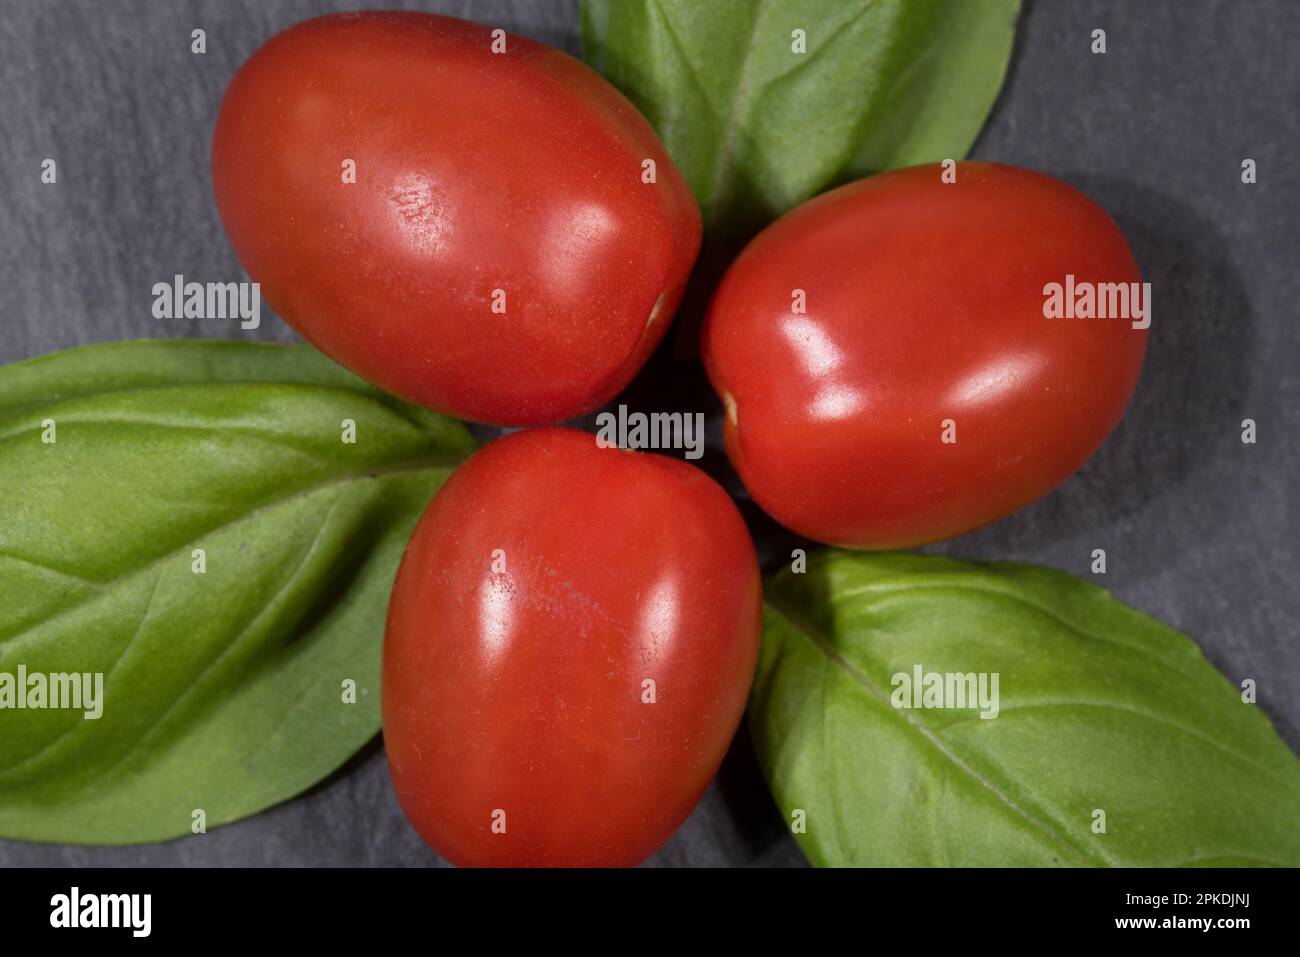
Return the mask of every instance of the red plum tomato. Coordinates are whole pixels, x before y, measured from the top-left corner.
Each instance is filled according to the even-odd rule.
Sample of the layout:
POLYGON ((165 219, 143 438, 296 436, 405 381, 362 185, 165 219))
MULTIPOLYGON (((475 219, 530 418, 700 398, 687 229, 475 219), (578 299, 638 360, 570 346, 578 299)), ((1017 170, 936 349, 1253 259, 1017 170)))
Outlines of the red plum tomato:
POLYGON ((741 516, 723 489, 696 467, 664 456, 599 447, 593 435, 561 428, 512 433, 475 453, 439 490, 411 537, 392 592, 384 645, 381 695, 385 743, 394 787, 404 811, 424 840, 448 861, 469 866, 633 866, 654 852, 686 818, 715 774, 740 721, 756 664, 761 620, 761 587, 755 552, 741 516))
POLYGON ((1007 515, 1053 489, 1084 463, 1119 422, 1135 386, 1144 357, 1150 304, 1132 253, 1114 220, 1083 193, 1044 174, 1004 165, 969 162, 955 165, 956 182, 945 182, 941 165, 920 166, 863 179, 815 198, 782 217, 755 238, 734 262, 717 290, 704 326, 702 352, 710 380, 726 406, 725 438, 729 456, 756 503, 788 528, 818 541, 862 550, 909 547, 955 536, 1007 515), (1091 311, 1111 318, 1079 318, 1091 311))
POLYGON ((294 25, 259 47, 231 79, 220 107, 211 148, 213 186, 220 215, 238 257, 264 297, 291 326, 332 358, 391 393, 460 418, 495 424, 543 424, 576 417, 608 401, 634 377, 671 322, 700 242, 700 214, 692 194, 644 117, 596 72, 557 49, 458 19, 412 12, 368 12, 325 16, 294 25))

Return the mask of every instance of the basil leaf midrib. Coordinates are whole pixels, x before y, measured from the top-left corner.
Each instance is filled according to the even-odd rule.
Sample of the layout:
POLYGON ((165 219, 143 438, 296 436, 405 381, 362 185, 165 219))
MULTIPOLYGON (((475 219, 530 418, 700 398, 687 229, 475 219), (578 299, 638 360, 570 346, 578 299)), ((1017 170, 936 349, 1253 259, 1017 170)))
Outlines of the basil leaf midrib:
POLYGON ((856 553, 827 549, 810 555, 804 572, 781 571, 764 588, 768 614, 749 721, 760 764, 782 811, 805 807, 809 824, 794 835, 815 863, 913 866, 942 863, 983 866, 1091 863, 1125 866, 1177 866, 1200 862, 1292 864, 1300 861, 1300 835, 1293 824, 1300 801, 1300 763, 1258 708, 1212 667, 1185 635, 1120 603, 1103 590, 1058 571, 1026 565, 982 564, 911 553, 856 553), (920 703, 935 715, 899 714, 862 667, 905 670, 923 662, 941 673, 1001 673, 1000 693, 990 721, 976 720, 970 700, 920 703), (1046 821, 1055 840, 1045 844, 1041 822, 1046 821), (1029 816, 1010 815, 1006 797, 1029 816), (918 749, 918 733, 932 746, 918 749), (1060 844, 1080 850, 1063 856, 1060 844))
POLYGON ((1083 861, 1090 860, 1083 851, 1075 847, 1059 833, 1059 822, 1044 822, 1027 810, 959 756, 940 740, 936 733, 906 711, 892 708, 888 695, 814 630, 811 624, 781 604, 768 590, 764 597, 765 603, 791 626, 791 630, 805 638, 824 658, 828 664, 839 667, 855 685, 863 689, 887 710, 896 714, 898 720, 915 732, 959 771, 994 795, 1006 811, 1032 825, 1059 847, 1083 861))
MULTIPOLYGON (((710 226, 720 211, 725 211, 733 186, 729 177, 734 163, 735 141, 750 105, 754 55, 772 0, 758 0, 750 27, 748 42, 739 67, 739 76, 730 107, 726 113, 718 156, 715 162, 716 170, 711 180, 710 226)), ((690 63, 684 49, 679 45, 679 51, 683 62, 690 63)), ((695 71, 693 63, 690 68, 695 71)))
MULTIPOLYGON (((170 703, 167 707, 113 763, 101 772, 103 778, 110 779, 118 771, 166 725, 167 719, 192 698, 203 686, 204 682, 275 604, 274 598, 245 623, 222 650, 210 659, 188 689, 170 703)), ((283 594, 307 565, 341 499, 340 495, 330 507, 316 537, 305 551, 295 570, 288 575, 275 597, 283 594)), ((156 578, 135 633, 119 655, 118 662, 125 659, 149 616, 161 576, 160 572, 156 578)), ((105 688, 111 683, 111 672, 105 676, 105 688)))
POLYGON ((409 533, 441 483, 476 445, 462 424, 381 393, 308 347, 207 341, 149 341, 83 347, 0 369, 0 429, 22 437, 0 443, 0 473, 18 508, 0 517, 0 589, 16 600, 0 604, 0 671, 101 676, 98 716, 69 703, 6 710, 0 726, 0 838, 120 845, 190 834, 192 809, 203 809, 208 827, 245 817, 313 786, 378 732, 379 650, 393 577, 409 533), (41 442, 45 418, 55 418, 57 442, 41 442), (356 420, 356 443, 339 431, 347 418, 356 420))
MULTIPOLYGON (((411 472, 419 472, 454 467, 455 460, 447 456, 427 456, 418 460, 366 469, 333 477, 301 488, 207 528, 175 547, 168 549, 129 571, 103 580, 87 579, 72 573, 58 572, 96 586, 100 590, 91 600, 114 585, 149 571, 199 545, 201 541, 221 531, 251 520, 267 512, 335 486, 343 486, 353 482, 411 472)), ((11 634, 0 634, 0 647, 34 629, 25 628, 11 634)), ((82 601, 64 608, 55 616, 74 613, 88 602, 82 601)), ((40 564, 26 559, 18 558, 29 564, 40 564)), ((37 626, 48 623, 51 619, 44 619, 37 626)))
MULTIPOLYGON (((54 418, 58 423, 87 424, 138 424, 128 417, 83 418, 60 418, 60 408, 85 401, 91 395, 97 404, 110 397, 149 395, 172 391, 187 395, 207 389, 218 390, 240 387, 284 389, 291 392, 302 390, 328 395, 341 395, 373 405, 398 417, 415 430, 424 430, 429 425, 418 418, 418 414, 433 415, 425 410, 409 407, 401 401, 377 391, 358 389, 339 384, 319 385, 296 382, 273 382, 251 378, 222 380, 208 383, 178 384, 174 382, 136 383, 96 393, 78 393, 47 398, 24 404, 0 405, 0 423, 25 418, 33 408, 43 408, 43 417, 54 418)), ((42 431, 38 421, 13 433, 0 433, 0 442, 17 435, 42 431)), ((172 423, 141 420, 138 425, 166 427, 172 423)), ((177 427, 184 427, 184 423, 173 423, 177 427)))
POLYGON ((892 168, 964 157, 993 105, 1009 64, 1019 6, 1018 0, 985 0, 946 6, 934 0, 786 0, 715 0, 707 5, 658 0, 582 0, 581 21, 583 56, 642 109, 695 193, 705 219, 707 248, 721 237, 726 247, 809 197, 846 180, 892 168), (803 52, 793 50, 791 28, 805 27, 803 52))
MULTIPOLYGON (((949 590, 981 594, 1017 603, 1042 615, 1058 626, 1068 629, 1083 638, 1107 643, 1123 650, 1155 660, 1163 667, 1169 667, 1169 661, 1150 649, 1134 643, 1122 641, 1098 632, 1084 629, 1077 623, 1069 621, 1046 607, 1014 593, 1007 589, 947 581, 894 583, 887 580, 874 585, 864 586, 843 592, 840 598, 850 598, 860 594, 880 594, 882 602, 903 596, 905 592, 913 590, 949 590)), ((1180 655, 1180 664, 1186 659, 1187 664, 1194 664, 1195 660, 1180 655)))

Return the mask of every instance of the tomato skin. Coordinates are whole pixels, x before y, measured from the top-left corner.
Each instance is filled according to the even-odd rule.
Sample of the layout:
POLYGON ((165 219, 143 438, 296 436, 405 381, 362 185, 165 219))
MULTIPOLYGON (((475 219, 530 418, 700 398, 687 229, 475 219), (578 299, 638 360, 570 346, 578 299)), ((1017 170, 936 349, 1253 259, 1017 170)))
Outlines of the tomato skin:
POLYGON ((1102 208, 1070 186, 1036 172, 1000 164, 958 163, 956 184, 943 184, 938 165, 909 168, 852 183, 805 203, 770 226, 741 253, 718 288, 703 329, 702 352, 711 383, 729 409, 724 432, 729 456, 755 501, 778 521, 808 538, 856 549, 903 548, 956 536, 1008 514, 1051 490, 1080 467, 1119 422, 1144 361, 1146 332, 1125 319, 1044 318, 1045 284, 1075 282, 1141 282, 1138 268, 1120 230, 1102 208), (795 289, 806 292, 806 315, 791 312, 795 289), (956 443, 942 442, 946 419, 954 421, 956 443))
POLYGON ((461 418, 497 424, 541 424, 576 417, 608 401, 630 381, 662 337, 676 308, 700 243, 700 215, 695 199, 647 122, 627 100, 593 70, 559 51, 511 34, 504 53, 491 53, 492 27, 421 13, 369 12, 325 16, 295 25, 270 39, 236 73, 226 90, 212 140, 212 174, 217 205, 236 254, 268 302, 302 335, 337 361, 392 393, 461 418), (642 162, 655 160, 656 183, 642 183, 642 162), (492 312, 496 289, 505 291, 505 315, 492 312), (345 159, 355 161, 355 183, 343 183, 345 159))
POLYGON ((385 741, 394 787, 407 816, 428 844, 455 864, 477 866, 631 866, 651 855, 688 816, 719 766, 743 712, 757 658, 761 618, 761 586, 755 553, 744 522, 726 493, 700 469, 664 456, 597 447, 594 435, 563 429, 518 432, 491 443, 467 460, 438 492, 411 538, 393 589, 384 646, 381 696, 385 741), (492 833, 493 812, 505 811, 505 834, 492 833), (643 702, 647 678, 655 682, 655 703, 643 702))

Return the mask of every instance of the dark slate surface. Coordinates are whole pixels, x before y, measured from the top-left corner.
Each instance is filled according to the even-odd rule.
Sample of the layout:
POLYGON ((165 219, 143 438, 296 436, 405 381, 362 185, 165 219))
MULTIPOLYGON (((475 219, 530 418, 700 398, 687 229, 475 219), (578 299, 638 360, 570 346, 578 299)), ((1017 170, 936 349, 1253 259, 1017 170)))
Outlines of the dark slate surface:
MULTIPOLYGON (((1292 2, 1040 0, 1024 16, 1010 80, 974 155, 1045 169, 1083 188, 1117 217, 1154 289, 1156 313, 1145 372, 1126 421, 1093 461, 1056 493, 999 524, 934 549, 961 556, 1036 561, 1087 576, 1091 548, 1106 547, 1111 569, 1104 582, 1122 599, 1192 634, 1229 679, 1256 678, 1263 707, 1292 746, 1300 747, 1296 485, 1300 377, 1296 376, 1300 138, 1299 4, 1292 2), (1096 26, 1108 30, 1108 54, 1092 55, 1088 38, 1096 26), (1240 421, 1258 421, 1258 445, 1239 442, 1240 421), (1239 182, 1245 156, 1259 163, 1258 185, 1239 182)), ((234 278, 239 272, 211 202, 207 153, 211 125, 226 79, 259 42, 295 20, 355 4, 294 0, 171 2, 136 0, 6 0, 0 26, 0 283, 6 307, 0 326, 0 363, 79 344, 143 336, 244 336, 232 322, 186 326, 151 319, 151 285, 178 272, 201 278, 234 278), (39 163, 49 155, 60 162, 57 188, 39 184, 39 163), (208 30, 208 54, 189 53, 189 32, 198 25, 208 30)), ((437 865, 396 807, 378 740, 322 785, 277 809, 199 837, 134 848, 85 848, 0 842, 0 866, 51 864, 150 865, 437 865)), ((698 810, 651 863, 663 865, 797 864, 803 861, 770 805, 743 734, 698 810)), ((388 3, 470 16, 577 52, 576 3, 518 1, 388 3)), ((773 555, 787 540, 750 510, 761 545, 773 555)), ((272 316, 265 316, 258 337, 292 342, 294 335, 272 316)), ((668 369, 691 396, 704 395, 690 367, 668 369)), ((641 381, 633 394, 653 397, 656 386, 641 381)))

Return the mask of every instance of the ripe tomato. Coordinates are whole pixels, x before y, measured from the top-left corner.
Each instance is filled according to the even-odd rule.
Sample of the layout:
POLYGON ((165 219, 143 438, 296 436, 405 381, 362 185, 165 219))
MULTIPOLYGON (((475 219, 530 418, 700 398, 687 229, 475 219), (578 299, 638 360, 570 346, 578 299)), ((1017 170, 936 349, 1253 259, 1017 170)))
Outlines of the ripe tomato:
POLYGON ((456 864, 510 866, 633 865, 651 854, 685 819, 713 776, 740 721, 756 662, 761 618, 760 578, 753 546, 738 511, 720 486, 692 465, 662 456, 598 447, 594 435, 547 428, 513 434, 476 452, 441 488, 413 534, 392 591, 383 656, 382 705, 385 742, 395 790, 408 817, 429 845, 456 864))
POLYGON ((955 183, 943 183, 939 166, 916 167, 858 181, 814 199, 772 224, 743 251, 720 284, 706 321, 701 348, 710 379, 728 410, 724 434, 730 458, 756 502, 784 525, 812 539, 854 548, 907 547, 954 536, 1006 515, 1052 489, 1080 467, 1118 423, 1136 383, 1147 342, 1141 320, 1044 317, 1049 284, 1134 283, 1149 307, 1134 259, 1120 231, 1103 209, 1074 189, 1045 175, 1004 165, 958 163, 955 183))
POLYGON ((700 214, 690 191, 646 121, 624 97, 592 70, 561 52, 518 36, 504 37, 505 52, 493 52, 492 27, 426 14, 385 12, 325 16, 290 27, 257 50, 232 79, 223 99, 212 142, 212 175, 219 212, 239 258, 270 304, 307 339, 354 372, 407 399, 467 419, 500 424, 544 423, 575 417, 603 404, 630 381, 661 338, 677 305, 700 242, 700 214), (655 183, 642 182, 645 160, 654 160, 655 183))

